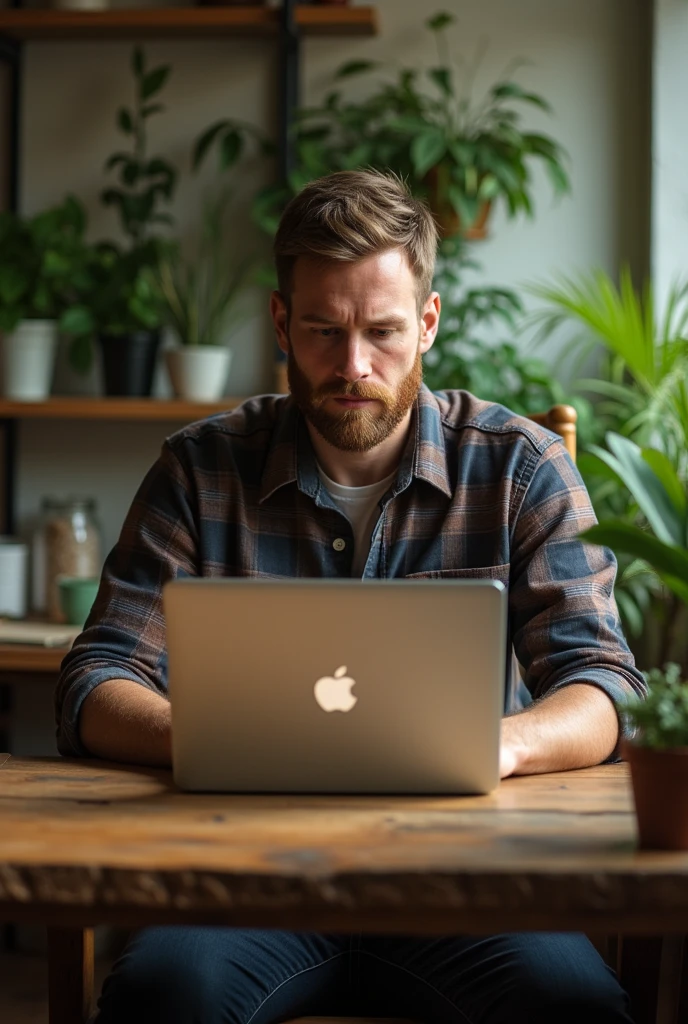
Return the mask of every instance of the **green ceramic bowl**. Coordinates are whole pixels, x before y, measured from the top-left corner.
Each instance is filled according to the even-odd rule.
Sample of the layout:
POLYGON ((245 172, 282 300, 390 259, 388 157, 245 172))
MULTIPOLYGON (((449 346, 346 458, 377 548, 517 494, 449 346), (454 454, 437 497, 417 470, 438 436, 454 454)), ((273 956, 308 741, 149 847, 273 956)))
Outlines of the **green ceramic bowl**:
POLYGON ((83 625, 95 600, 100 582, 98 578, 84 578, 65 576, 59 576, 58 581, 61 607, 68 624, 83 625))

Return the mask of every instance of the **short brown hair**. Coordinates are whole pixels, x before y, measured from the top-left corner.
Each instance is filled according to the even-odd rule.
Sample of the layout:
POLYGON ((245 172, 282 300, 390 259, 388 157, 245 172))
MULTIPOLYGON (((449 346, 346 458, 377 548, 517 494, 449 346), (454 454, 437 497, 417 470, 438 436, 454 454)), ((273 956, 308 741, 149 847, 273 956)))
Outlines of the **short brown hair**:
POLYGON ((393 173, 370 170, 336 172, 311 182, 289 202, 283 213, 274 242, 274 255, 280 293, 289 307, 294 264, 300 256, 318 260, 352 262, 393 249, 402 249, 418 284, 418 303, 420 309, 431 293, 438 239, 437 226, 426 204, 411 195, 404 182, 393 173))

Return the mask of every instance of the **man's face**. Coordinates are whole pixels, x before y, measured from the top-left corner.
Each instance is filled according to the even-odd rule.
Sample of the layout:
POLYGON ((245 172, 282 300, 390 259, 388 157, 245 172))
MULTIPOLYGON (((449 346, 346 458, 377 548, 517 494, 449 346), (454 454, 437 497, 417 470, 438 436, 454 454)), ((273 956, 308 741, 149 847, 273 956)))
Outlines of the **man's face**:
POLYGON ((419 314, 415 279, 402 251, 392 250, 354 263, 322 262, 299 257, 293 272, 290 317, 279 293, 273 293, 271 308, 280 346, 287 355, 289 384, 294 400, 317 432, 336 449, 349 452, 367 452, 385 440, 407 416, 422 383, 421 356, 433 343, 439 318, 439 296, 433 295, 419 314))

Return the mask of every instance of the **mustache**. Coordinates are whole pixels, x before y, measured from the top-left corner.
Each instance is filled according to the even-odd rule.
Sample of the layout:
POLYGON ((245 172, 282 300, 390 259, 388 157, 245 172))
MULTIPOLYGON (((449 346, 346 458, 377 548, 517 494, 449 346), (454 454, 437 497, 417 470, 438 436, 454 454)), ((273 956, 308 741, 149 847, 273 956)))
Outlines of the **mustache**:
POLYGON ((312 396, 312 400, 319 404, 329 398, 348 398, 374 400, 389 402, 389 396, 385 388, 362 382, 341 383, 337 382, 320 386, 312 396))

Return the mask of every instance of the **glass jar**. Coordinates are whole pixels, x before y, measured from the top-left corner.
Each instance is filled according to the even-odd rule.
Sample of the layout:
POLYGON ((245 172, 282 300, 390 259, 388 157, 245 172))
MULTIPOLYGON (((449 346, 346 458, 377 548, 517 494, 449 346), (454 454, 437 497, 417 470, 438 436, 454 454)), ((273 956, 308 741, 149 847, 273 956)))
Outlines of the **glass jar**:
POLYGON ((61 608, 58 580, 59 576, 86 577, 99 577, 102 567, 100 530, 96 517, 96 502, 91 498, 70 498, 66 499, 44 498, 41 508, 41 519, 33 538, 33 607, 36 612, 45 613, 51 621, 64 622, 65 618, 61 608))

